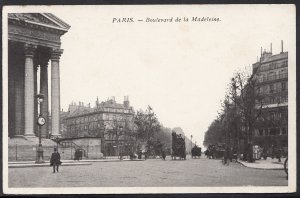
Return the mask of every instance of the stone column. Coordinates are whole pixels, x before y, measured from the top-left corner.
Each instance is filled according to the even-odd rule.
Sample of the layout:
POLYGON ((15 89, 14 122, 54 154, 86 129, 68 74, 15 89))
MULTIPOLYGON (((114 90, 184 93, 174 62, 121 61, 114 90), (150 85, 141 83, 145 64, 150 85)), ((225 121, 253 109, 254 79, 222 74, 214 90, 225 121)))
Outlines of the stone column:
POLYGON ((38 136, 38 124, 37 126, 36 122, 38 115, 38 103, 36 98, 37 94, 37 73, 38 69, 37 60, 34 60, 34 118, 33 122, 34 126, 34 130, 35 136, 38 136))
POLYGON ((22 55, 18 55, 22 57, 18 58, 17 71, 15 74, 16 81, 15 82, 15 136, 23 136, 24 134, 24 75, 24 56, 22 55))
POLYGON ((51 132, 53 136, 59 136, 60 134, 60 84, 59 65, 59 60, 61 55, 63 51, 62 49, 53 49, 51 53, 51 120, 52 124, 51 128, 51 132))
POLYGON ((46 120, 45 125, 41 127, 41 134, 42 138, 48 138, 48 128, 49 118, 48 103, 49 99, 48 101, 48 59, 46 59, 42 61, 40 65, 40 93, 44 95, 44 100, 42 104, 42 114, 43 116, 46 120))
POLYGON ((34 66, 33 61, 34 53, 37 47, 33 45, 29 44, 25 44, 24 53, 25 51, 25 91, 24 95, 25 115, 25 136, 35 136, 34 133, 34 82, 34 66))

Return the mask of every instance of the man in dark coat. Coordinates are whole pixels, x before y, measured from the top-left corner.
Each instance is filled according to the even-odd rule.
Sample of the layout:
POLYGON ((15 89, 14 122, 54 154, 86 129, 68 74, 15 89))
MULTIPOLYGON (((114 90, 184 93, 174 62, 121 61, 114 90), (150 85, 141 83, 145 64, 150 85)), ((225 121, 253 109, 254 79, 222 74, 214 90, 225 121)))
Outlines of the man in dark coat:
POLYGON ((79 162, 80 158, 80 151, 81 150, 77 149, 76 148, 74 156, 74 160, 78 160, 79 162))
POLYGON ((166 157, 166 154, 164 150, 162 150, 162 157, 164 161, 166 157))
POLYGON ((50 166, 53 166, 53 173, 55 173, 55 169, 58 173, 59 171, 59 166, 61 163, 60 159, 60 155, 57 150, 57 148, 54 148, 54 153, 52 153, 50 161, 50 166))

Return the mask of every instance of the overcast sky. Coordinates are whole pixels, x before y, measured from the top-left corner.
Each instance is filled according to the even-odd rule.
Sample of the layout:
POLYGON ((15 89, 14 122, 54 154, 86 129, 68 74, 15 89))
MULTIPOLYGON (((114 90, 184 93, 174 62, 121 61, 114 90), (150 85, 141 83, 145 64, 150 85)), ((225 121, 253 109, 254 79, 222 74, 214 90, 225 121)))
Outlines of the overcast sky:
POLYGON ((255 62, 260 54, 260 47, 270 50, 270 43, 273 43, 273 53, 279 53, 281 49, 280 42, 284 39, 284 51, 288 51, 295 41, 295 19, 293 14, 294 6, 272 5, 262 5, 208 6, 194 5, 187 6, 92 6, 47 7, 46 12, 51 12, 71 26, 70 30, 62 38, 62 46, 64 52, 61 58, 60 70, 61 84, 61 108, 67 111, 69 103, 81 101, 94 106, 97 95, 101 102, 112 96, 116 97, 117 102, 123 102, 124 95, 128 95, 132 106, 137 110, 152 106, 162 124, 166 127, 181 127, 188 136, 193 135, 198 144, 202 145, 204 134, 211 122, 215 119, 220 108, 220 102, 224 97, 227 85, 235 71, 241 70, 255 62), (126 23, 112 23, 113 18, 133 17, 135 21, 139 19, 153 18, 188 17, 195 17, 219 17, 221 21, 217 22, 148 23, 144 22, 126 23))

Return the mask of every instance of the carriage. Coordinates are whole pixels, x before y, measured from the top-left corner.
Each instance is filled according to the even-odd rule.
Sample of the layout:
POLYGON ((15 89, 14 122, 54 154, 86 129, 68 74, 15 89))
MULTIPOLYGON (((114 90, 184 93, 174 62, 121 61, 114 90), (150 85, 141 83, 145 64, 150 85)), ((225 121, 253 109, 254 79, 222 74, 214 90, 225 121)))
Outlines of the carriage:
POLYGON ((181 136, 181 134, 176 134, 176 132, 172 132, 172 151, 171 156, 173 161, 174 158, 176 161, 176 157, 179 157, 179 159, 186 159, 186 152, 185 141, 184 137, 181 136))
POLYGON ((223 143, 216 143, 218 144, 213 144, 209 145, 206 151, 205 150, 205 155, 210 159, 218 159, 223 157, 224 156, 225 148, 225 144, 223 143))
POLYGON ((196 145, 192 148, 191 152, 192 158, 198 158, 196 157, 200 158, 201 156, 201 147, 199 147, 196 145))

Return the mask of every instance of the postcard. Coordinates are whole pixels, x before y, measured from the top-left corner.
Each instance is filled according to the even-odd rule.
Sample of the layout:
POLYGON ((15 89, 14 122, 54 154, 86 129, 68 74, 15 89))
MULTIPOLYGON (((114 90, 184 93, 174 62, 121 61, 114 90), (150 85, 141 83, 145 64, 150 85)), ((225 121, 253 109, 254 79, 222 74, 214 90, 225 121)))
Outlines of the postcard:
POLYGON ((3 103, 3 150, 3 189, 5 194, 71 194, 192 193, 288 193, 296 191, 296 10, 293 4, 203 5, 79 5, 23 6, 4 6, 2 15, 3 33, 2 43, 3 103))

